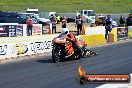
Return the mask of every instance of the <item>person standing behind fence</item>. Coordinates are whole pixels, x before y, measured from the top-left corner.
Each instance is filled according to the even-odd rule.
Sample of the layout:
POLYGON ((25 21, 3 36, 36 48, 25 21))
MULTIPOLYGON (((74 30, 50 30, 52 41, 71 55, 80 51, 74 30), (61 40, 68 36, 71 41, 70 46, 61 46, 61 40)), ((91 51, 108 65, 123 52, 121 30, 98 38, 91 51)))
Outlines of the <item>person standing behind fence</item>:
POLYGON ((57 13, 56 16, 57 24, 61 23, 60 22, 60 17, 57 13))
POLYGON ((126 26, 132 26, 132 14, 129 14, 129 16, 126 20, 126 26))
POLYGON ((52 13, 49 17, 49 18, 52 23, 52 20, 54 16, 52 13))
MULTIPOLYGON (((76 18, 77 31, 77 35, 79 35, 82 31, 83 21, 81 16, 79 14, 76 18)), ((75 27, 76 27, 76 26, 75 25, 75 27)))
POLYGON ((121 15, 119 20, 120 24, 124 25, 125 24, 125 20, 124 16, 121 15))
POLYGON ((67 19, 64 15, 62 18, 62 28, 66 28, 67 19))
POLYGON ((105 30, 106 28, 105 38, 107 41, 107 37, 110 32, 111 32, 112 28, 112 21, 113 21, 111 17, 111 15, 107 15, 107 18, 105 20, 105 30))
POLYGON ((32 35, 32 27, 33 25, 31 20, 28 15, 26 20, 27 28, 27 34, 28 36, 32 35))
POLYGON ((55 15, 52 20, 52 34, 55 33, 56 33, 56 27, 57 21, 55 15))

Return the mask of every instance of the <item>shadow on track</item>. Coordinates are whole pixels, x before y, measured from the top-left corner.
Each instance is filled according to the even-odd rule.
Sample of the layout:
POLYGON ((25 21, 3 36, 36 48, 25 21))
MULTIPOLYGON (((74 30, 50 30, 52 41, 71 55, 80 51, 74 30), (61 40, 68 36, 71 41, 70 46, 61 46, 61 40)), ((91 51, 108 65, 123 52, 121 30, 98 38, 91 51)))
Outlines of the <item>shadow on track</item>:
MULTIPOLYGON (((44 60, 38 60, 35 62, 44 63, 54 63, 52 59, 48 59, 44 60)), ((79 60, 74 60, 66 59, 68 60, 64 60, 60 62, 57 63, 67 63, 73 61, 77 61, 79 60)))
POLYGON ((48 59, 44 60, 38 60, 35 62, 46 63, 53 63, 52 59, 48 59))

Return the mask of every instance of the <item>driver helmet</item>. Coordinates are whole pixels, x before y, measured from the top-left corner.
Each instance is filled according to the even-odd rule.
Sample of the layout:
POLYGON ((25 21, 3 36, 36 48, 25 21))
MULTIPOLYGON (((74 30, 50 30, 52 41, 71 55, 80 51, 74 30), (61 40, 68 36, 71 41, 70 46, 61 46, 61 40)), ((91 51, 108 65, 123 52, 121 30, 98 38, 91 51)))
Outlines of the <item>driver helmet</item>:
POLYGON ((67 28, 62 28, 62 29, 61 33, 63 34, 67 34, 65 35, 69 34, 69 29, 67 28))

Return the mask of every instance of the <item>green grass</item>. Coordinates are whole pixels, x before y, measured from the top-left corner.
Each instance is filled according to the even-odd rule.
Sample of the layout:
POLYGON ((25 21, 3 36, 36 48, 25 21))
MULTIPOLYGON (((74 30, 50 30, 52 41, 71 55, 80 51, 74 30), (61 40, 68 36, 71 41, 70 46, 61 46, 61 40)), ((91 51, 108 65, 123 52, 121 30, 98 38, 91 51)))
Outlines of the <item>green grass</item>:
POLYGON ((45 12, 50 11, 63 12, 61 13, 66 12, 75 12, 77 8, 78 9, 93 9, 98 13, 128 13, 128 11, 132 9, 132 0, 0 0, 0 10, 5 11, 22 11, 27 9, 28 7, 33 8, 39 8, 40 11, 45 11, 45 12))

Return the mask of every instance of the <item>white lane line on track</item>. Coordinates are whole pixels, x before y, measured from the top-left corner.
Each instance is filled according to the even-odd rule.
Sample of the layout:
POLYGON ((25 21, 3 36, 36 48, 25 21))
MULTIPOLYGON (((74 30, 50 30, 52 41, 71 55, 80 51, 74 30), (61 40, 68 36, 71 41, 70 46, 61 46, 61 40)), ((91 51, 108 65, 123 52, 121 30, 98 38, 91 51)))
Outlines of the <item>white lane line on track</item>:
POLYGON ((130 74, 131 78, 131 82, 127 84, 104 84, 100 86, 96 87, 97 88, 132 88, 132 73, 130 74))

